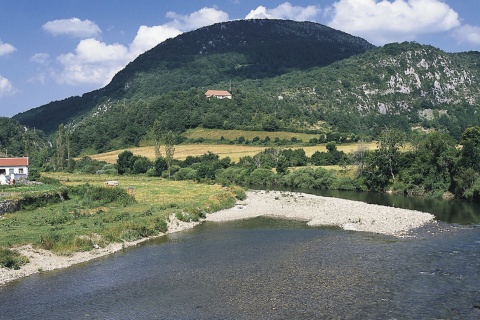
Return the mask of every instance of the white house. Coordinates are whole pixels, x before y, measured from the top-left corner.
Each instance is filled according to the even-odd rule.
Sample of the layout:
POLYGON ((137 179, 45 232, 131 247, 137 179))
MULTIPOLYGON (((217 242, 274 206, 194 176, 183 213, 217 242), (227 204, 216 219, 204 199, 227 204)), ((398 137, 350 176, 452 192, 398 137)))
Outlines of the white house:
POLYGON ((207 90, 207 91, 205 94, 206 98, 215 97, 218 99, 232 99, 232 95, 230 92, 223 90, 207 90))
MULTIPOLYGON (((12 176, 15 180, 19 180, 21 178, 25 178, 28 176, 28 172, 29 158, 27 157, 17 157, 15 158, 0 158, 0 176, 4 175, 6 180, 9 181, 12 176)), ((1 182, 4 183, 3 178, 1 182)))

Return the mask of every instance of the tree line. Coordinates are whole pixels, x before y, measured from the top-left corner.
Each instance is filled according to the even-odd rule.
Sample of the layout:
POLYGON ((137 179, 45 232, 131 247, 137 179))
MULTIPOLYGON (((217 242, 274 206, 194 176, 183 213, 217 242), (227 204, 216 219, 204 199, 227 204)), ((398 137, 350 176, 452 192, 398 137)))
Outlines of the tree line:
POLYGON ((153 161, 125 150, 119 155, 116 165, 119 174, 145 174, 178 180, 193 180, 197 182, 248 185, 281 185, 293 187, 307 188, 372 191, 382 192, 391 191, 397 193, 437 197, 448 196, 480 201, 480 133, 480 127, 470 127, 463 133, 460 147, 450 135, 442 132, 433 132, 417 135, 407 144, 405 133, 391 128, 383 130, 376 150, 369 151, 360 144, 356 151, 348 155, 336 149, 335 143, 328 143, 326 152, 316 152, 309 158, 302 148, 295 149, 274 147, 268 148, 254 156, 245 156, 235 163, 228 157, 220 159, 218 155, 209 152, 201 156, 190 156, 183 160, 159 156, 153 161), (341 166, 342 170, 331 170, 321 167, 334 164, 341 166), (348 173, 350 167, 355 169, 353 173, 348 173))

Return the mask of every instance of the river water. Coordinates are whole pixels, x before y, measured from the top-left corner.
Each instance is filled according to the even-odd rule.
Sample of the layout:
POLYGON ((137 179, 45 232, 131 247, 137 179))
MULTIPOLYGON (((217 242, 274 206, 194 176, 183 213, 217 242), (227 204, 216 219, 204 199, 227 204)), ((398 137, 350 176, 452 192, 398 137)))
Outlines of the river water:
MULTIPOLYGON (((222 223, 208 222, 187 231, 169 235, 110 256, 62 270, 37 274, 0 287, 0 319, 480 319, 480 228, 477 223, 440 222, 437 226, 420 229, 416 237, 400 239, 382 235, 329 228, 309 227, 300 222, 262 218, 222 223)), ((450 213, 447 220, 456 215, 450 213)))

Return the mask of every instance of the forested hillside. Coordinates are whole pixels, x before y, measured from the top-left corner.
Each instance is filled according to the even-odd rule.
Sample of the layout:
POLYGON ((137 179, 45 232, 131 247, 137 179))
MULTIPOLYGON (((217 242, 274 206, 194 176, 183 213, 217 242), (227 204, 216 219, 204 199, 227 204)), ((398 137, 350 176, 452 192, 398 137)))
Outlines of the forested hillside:
POLYGON ((4 117, 0 117, 0 157, 19 156, 27 156, 31 157, 33 164, 37 161, 41 163, 41 157, 48 157, 49 150, 52 146, 48 141, 46 136, 42 131, 33 129, 32 130, 20 124, 16 121, 12 119, 4 117))
POLYGON ((94 110, 93 114, 104 113, 115 103, 120 101, 130 105, 136 104, 143 100, 160 96, 176 91, 185 91, 194 88, 210 88, 229 89, 227 84, 231 81, 238 84, 247 79, 265 79, 296 70, 305 70, 312 67, 326 65, 373 48, 367 41, 330 28, 322 25, 309 22, 298 22, 282 20, 238 20, 214 25, 183 34, 173 39, 169 39, 143 54, 120 71, 106 87, 83 95, 53 102, 14 116, 22 124, 44 130, 47 134, 55 131, 61 123, 78 122, 94 110))

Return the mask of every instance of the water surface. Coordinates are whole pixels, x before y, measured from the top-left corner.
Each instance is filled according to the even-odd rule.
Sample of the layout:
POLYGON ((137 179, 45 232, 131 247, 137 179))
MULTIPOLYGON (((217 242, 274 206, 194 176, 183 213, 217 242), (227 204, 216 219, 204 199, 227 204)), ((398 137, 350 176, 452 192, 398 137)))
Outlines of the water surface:
POLYGON ((223 223, 207 222, 188 231, 174 234, 110 256, 63 270, 39 274, 0 287, 0 319, 476 319, 480 318, 480 228, 473 226, 445 225, 422 232, 418 238, 400 239, 368 233, 344 231, 336 228, 311 228, 303 223, 265 218, 257 218, 252 220, 223 223))

